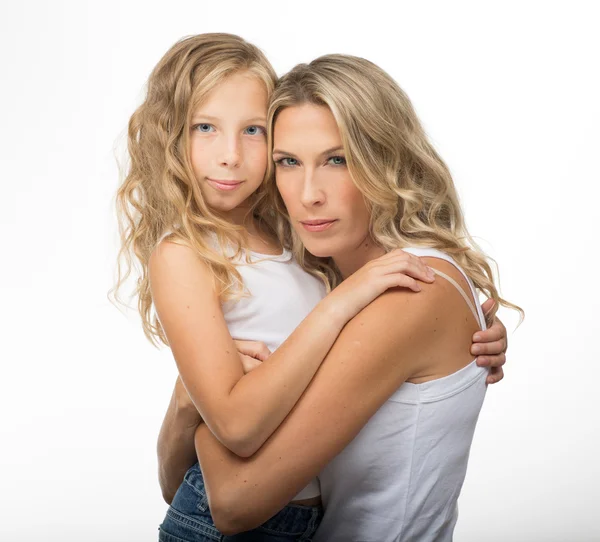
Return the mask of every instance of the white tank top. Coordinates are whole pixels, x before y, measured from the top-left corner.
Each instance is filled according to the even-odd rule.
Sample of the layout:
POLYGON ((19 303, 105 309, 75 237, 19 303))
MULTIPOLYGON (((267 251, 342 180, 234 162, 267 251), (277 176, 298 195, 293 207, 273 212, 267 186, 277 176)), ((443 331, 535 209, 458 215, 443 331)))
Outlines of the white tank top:
MULTIPOLYGON (((450 542, 457 517, 457 501, 465 476, 472 438, 486 390, 487 369, 478 367, 474 361, 462 369, 448 376, 420 384, 404 383, 376 413, 351 443, 327 465, 319 476, 325 512, 323 520, 314 538, 314 542, 450 542)), ((444 259, 458 267, 450 257, 438 250, 426 248, 405 248, 412 254, 444 259)), ((471 289, 476 308, 471 307, 477 314, 481 328, 485 330, 485 320, 472 282, 460 268, 471 289)))
MULTIPOLYGON (((244 257, 236 261, 236 267, 242 277, 245 289, 251 295, 235 301, 227 301, 222 306, 226 322, 231 335, 234 339, 260 341, 264 342, 272 353, 279 347, 326 294, 325 286, 322 281, 304 271, 294 259, 289 251, 285 250, 280 255, 274 256, 259 254, 248 251, 252 264, 247 264, 244 257)), ((314 478, 293 500, 306 499, 318 496, 320 492, 318 479, 314 478)))

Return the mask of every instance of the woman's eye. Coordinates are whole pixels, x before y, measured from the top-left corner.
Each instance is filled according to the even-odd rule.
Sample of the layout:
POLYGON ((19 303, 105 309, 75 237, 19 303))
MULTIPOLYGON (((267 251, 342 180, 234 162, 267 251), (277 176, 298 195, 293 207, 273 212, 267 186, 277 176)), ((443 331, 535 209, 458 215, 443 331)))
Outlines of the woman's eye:
POLYGON ((213 131, 214 131, 214 127, 210 124, 206 123, 201 123, 196 126, 197 130, 203 133, 209 133, 213 131))
POLYGON ((260 126, 253 125, 246 128, 245 131, 246 134, 251 135, 265 134, 266 132, 265 128, 264 128, 260 126))
POLYGON ((293 167, 297 165, 298 161, 294 158, 289 157, 285 157, 280 159, 276 161, 276 164, 285 167, 293 167))
POLYGON ((346 161, 345 157, 341 156, 334 156, 330 158, 329 157, 328 161, 330 164, 338 166, 346 165, 346 161))

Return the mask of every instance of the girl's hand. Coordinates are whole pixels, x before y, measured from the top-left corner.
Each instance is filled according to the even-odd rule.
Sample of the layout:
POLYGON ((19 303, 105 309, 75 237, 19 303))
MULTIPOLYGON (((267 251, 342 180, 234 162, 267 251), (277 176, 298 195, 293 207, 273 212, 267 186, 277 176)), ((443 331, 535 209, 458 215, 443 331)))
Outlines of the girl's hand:
POLYGON ((418 281, 429 283, 434 282, 435 276, 433 272, 420 258, 400 249, 396 249, 376 259, 369 262, 342 282, 326 299, 328 303, 333 303, 335 314, 340 316, 345 324, 380 295, 390 288, 397 287, 408 288, 416 292, 422 291, 418 281))
POLYGON ((234 340, 237 349, 243 366, 244 374, 247 374, 251 371, 256 368, 264 361, 268 358, 271 353, 265 344, 259 341, 250 341, 234 340))
MULTIPOLYGON (((506 362, 507 336, 506 328, 498 318, 494 316, 493 325, 486 330, 476 332, 473 337, 473 344, 471 348, 471 353, 477 356, 477 365, 490 367, 490 373, 487 378, 486 383, 491 384, 498 382, 504 378, 503 366, 506 362)), ((494 305, 494 300, 488 299, 482 306, 484 314, 490 311, 494 305)))

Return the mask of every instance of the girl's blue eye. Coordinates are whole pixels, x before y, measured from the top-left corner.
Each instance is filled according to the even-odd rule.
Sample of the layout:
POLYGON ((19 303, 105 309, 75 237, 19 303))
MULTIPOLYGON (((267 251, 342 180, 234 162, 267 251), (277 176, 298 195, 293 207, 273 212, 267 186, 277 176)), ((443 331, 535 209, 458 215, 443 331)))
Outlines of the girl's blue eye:
POLYGON ((328 159, 328 161, 333 165, 339 166, 346 165, 346 159, 342 156, 334 156, 328 159))
POLYGON ((293 167, 297 165, 298 161, 294 158, 288 157, 286 157, 276 161, 277 166, 278 165, 282 165, 284 167, 293 167))
POLYGON ((264 128, 260 126, 253 125, 246 128, 245 131, 248 135, 255 135, 262 134, 266 133, 264 128))
POLYGON ((213 131, 214 131, 214 127, 210 124, 206 123, 201 123, 196 126, 197 130, 203 133, 209 133, 213 131))

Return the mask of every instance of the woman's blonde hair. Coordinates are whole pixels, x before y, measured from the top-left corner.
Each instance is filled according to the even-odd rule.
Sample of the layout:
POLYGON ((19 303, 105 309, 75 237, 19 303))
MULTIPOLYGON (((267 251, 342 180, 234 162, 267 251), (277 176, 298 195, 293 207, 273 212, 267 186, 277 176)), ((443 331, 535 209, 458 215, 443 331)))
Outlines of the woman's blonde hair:
MULTIPOLYGON (((278 115, 283 109, 308 103, 328 107, 335 118, 340 132, 351 178, 364 197, 371 214, 370 232, 375 242, 387 250, 411 246, 433 247, 451 255, 464 270, 481 292, 496 301, 494 309, 487 316, 490 322, 500 304, 523 313, 520 308, 500 297, 488 259, 467 232, 455 187, 448 168, 429 142, 410 101, 394 80, 379 67, 364 59, 345 55, 325 55, 308 64, 298 65, 280 79, 272 98, 268 116, 270 130, 269 149, 273 148, 273 127, 278 115)), ((281 220, 278 225, 280 236, 289 245, 298 261, 306 270, 327 276, 333 288, 342 279, 331 258, 316 258, 306 251, 287 221, 281 220)), ((270 162, 267 200, 280 215, 287 216, 285 206, 273 181, 274 169, 270 162)))
MULTIPOLYGON (((136 266, 140 268, 136 292, 145 335, 154 343, 160 340, 167 345, 167 340, 154 311, 148 273, 149 256, 167 234, 170 240, 188 245, 197 252, 213 271, 219 295, 224 300, 236 295, 242 283, 241 278, 230 259, 216 249, 208 236, 215 235, 221 247, 233 244, 239 251, 243 237, 243 229, 224 220, 209 208, 203 198, 193 171, 189 150, 192 113, 210 92, 230 75, 244 71, 250 72, 265 84, 269 97, 273 91, 277 78, 272 66, 261 51, 238 36, 221 33, 208 33, 182 39, 167 52, 153 70, 148 80, 145 100, 130 118, 128 129, 128 149, 130 164, 116 198, 121 240, 117 282, 113 292, 115 300, 120 301, 119 290, 136 266)), ((261 199, 262 185, 257 192, 256 199, 261 199)))

